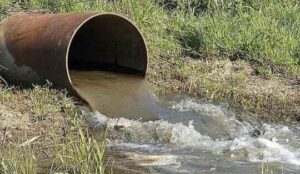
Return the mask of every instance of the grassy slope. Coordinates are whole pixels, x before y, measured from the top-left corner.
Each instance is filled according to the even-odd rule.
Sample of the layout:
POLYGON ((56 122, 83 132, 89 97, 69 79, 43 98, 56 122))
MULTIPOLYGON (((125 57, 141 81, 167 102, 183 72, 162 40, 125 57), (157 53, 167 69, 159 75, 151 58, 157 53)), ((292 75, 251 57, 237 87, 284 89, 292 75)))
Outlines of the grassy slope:
POLYGON ((226 2, 207 0, 202 1, 184 0, 150 0, 146 1, 130 0, 115 1, 103 0, 98 0, 83 2, 72 0, 55 0, 51 1, 41 0, 31 0, 26 3, 11 3, 7 0, 1 0, 0 6, 1 16, 9 15, 10 11, 27 10, 40 10, 48 12, 116 12, 124 15, 131 19, 137 24, 144 34, 148 44, 150 55, 150 68, 148 78, 158 92, 165 94, 178 93, 184 92, 207 100, 231 102, 234 106, 241 106, 246 109, 259 114, 265 119, 300 118, 299 102, 300 51, 300 15, 299 2, 295 0, 264 0, 257 4, 254 0, 240 1, 226 1, 226 2))
POLYGON ((18 8, 37 10, 43 10, 47 12, 114 12, 122 14, 133 20, 143 32, 148 44, 150 55, 150 67, 148 79, 159 93, 165 94, 186 93, 208 100, 229 102, 233 105, 257 113, 265 120, 300 119, 300 89, 299 85, 300 71, 300 40, 300 13, 299 2, 295 0, 264 0, 257 4, 254 0, 240 1, 227 1, 223 4, 219 1, 205 0, 201 1, 187 0, 149 0, 145 1, 131 0, 114 1, 106 0, 98 0, 83 2, 72 0, 55 0, 51 1, 41 0, 32 0, 25 3, 17 3, 13 4, 3 3, 0 8, 4 12, 10 11, 11 7, 18 8))
POLYGON ((20 6, 33 9, 42 9, 54 12, 116 12, 124 15, 133 20, 143 32, 148 44, 150 55, 150 68, 148 78, 158 92, 163 94, 186 93, 208 100, 229 102, 238 107, 242 107, 252 112, 257 113, 266 120, 299 119, 300 115, 299 107, 300 103, 299 73, 300 23, 299 1, 262 0, 259 4, 252 0, 235 2, 229 1, 222 5, 221 1, 165 0, 153 0, 143 1, 131 0, 113 1, 101 0, 82 3, 75 3, 79 1, 61 0, 52 1, 36 0, 30 2, 20 6))

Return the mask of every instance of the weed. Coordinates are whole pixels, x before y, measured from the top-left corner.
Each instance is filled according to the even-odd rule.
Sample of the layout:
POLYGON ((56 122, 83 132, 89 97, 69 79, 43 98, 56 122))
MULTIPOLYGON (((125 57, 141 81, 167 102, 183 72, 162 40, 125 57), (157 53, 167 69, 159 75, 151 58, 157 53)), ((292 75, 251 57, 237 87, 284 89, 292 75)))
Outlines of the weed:
POLYGON ((86 131, 82 127, 76 118, 75 121, 73 121, 75 128, 78 132, 78 139, 73 137, 69 140, 67 144, 63 145, 60 151, 58 151, 57 158, 59 159, 59 163, 69 172, 70 171, 74 173, 92 173, 101 174, 105 172, 104 155, 106 147, 106 141, 98 141, 88 135, 86 131))
POLYGON ((1 153, 0 156, 0 173, 7 174, 35 174, 37 173, 37 169, 36 164, 37 160, 32 149, 28 148, 18 148, 15 150, 8 148, 7 147, 6 151, 1 153))

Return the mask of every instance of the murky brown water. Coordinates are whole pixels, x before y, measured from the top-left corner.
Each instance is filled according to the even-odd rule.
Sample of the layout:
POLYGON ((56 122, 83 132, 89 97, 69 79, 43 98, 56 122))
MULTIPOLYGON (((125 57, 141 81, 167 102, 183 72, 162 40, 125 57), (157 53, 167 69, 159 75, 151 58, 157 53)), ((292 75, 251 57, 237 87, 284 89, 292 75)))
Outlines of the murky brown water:
POLYGON ((136 75, 115 73, 99 71, 71 71, 70 74, 74 87, 81 96, 88 101, 94 111, 98 111, 102 113, 111 117, 123 117, 133 119, 137 119, 141 118, 144 120, 152 120, 159 119, 154 113, 155 109, 151 107, 154 106, 156 101, 155 96, 152 92, 149 85, 143 77, 136 75))

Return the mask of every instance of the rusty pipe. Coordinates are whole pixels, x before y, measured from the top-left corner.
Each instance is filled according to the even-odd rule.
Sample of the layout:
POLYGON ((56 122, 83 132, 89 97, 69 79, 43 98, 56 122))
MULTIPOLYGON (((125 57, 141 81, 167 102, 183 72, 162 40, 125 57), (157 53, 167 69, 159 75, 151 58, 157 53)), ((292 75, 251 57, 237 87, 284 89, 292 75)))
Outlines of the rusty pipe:
POLYGON ((54 87, 65 88, 75 92, 69 73, 71 69, 83 69, 87 68, 119 70, 131 70, 145 77, 147 69, 147 48, 145 42, 141 33, 135 25, 127 19, 119 15, 113 14, 89 14, 81 13, 79 14, 18 14, 7 18, 2 21, 0 25, 0 74, 12 84, 21 85, 25 86, 35 84, 43 84, 48 80, 53 83, 54 87))

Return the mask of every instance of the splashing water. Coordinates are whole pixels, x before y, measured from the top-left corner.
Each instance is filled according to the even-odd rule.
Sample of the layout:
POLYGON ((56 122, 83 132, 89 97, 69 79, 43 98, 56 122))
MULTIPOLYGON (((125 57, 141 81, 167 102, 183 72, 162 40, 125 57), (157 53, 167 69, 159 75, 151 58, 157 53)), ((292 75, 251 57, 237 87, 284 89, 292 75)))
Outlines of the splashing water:
POLYGON ((161 99, 161 103, 164 107, 158 104, 146 81, 140 77, 131 75, 94 71, 85 72, 76 71, 70 72, 73 85, 79 94, 84 98, 88 100, 94 110, 100 110, 103 114, 97 112, 91 116, 91 125, 107 128, 111 148, 110 152, 116 160, 114 167, 120 169, 120 173, 138 173, 142 172, 153 173, 173 173, 177 172, 196 173, 258 173, 258 162, 267 162, 275 165, 275 169, 283 173, 300 173, 300 128, 297 124, 288 126, 271 124, 263 124, 251 119, 251 115, 245 114, 246 118, 231 111, 226 104, 220 104, 204 103, 196 99, 178 96, 170 99, 161 99), (117 118, 121 115, 126 118, 117 118))
POLYGON ((244 121, 239 121, 236 114, 230 111, 226 105, 217 105, 199 102, 195 99, 183 99, 179 101, 171 101, 171 108, 165 108, 160 116, 162 120, 144 122, 122 118, 109 118, 97 112, 92 117, 93 124, 107 127, 109 131, 109 135, 114 135, 112 139, 111 146, 118 147, 120 151, 135 153, 128 158, 136 161, 135 165, 145 166, 145 160, 141 160, 141 155, 148 159, 152 159, 147 166, 152 166, 151 171, 146 171, 156 173, 156 170, 167 172, 206 172, 237 173, 257 172, 258 168, 257 162, 277 162, 278 170, 284 170, 296 173, 300 171, 298 167, 300 164, 300 132, 296 125, 291 125, 291 128, 281 125, 260 124, 254 125, 244 121), (166 159, 164 165, 157 165, 162 162, 162 159, 166 159), (160 159, 157 163, 154 158, 160 159))

